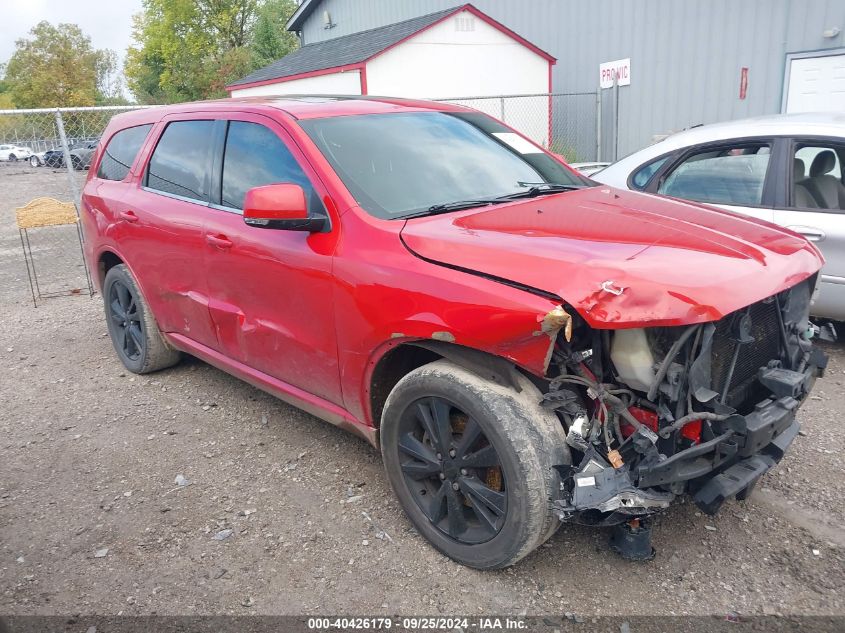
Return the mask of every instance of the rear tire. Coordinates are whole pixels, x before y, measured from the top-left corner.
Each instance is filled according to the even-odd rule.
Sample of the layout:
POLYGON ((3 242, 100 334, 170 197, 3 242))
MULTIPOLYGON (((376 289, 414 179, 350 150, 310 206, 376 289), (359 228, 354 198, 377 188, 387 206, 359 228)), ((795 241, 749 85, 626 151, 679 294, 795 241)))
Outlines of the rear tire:
POLYGON ((16 162, 17 160, 17 158, 15 154, 10 154, 8 160, 11 162, 16 162))
POLYGON ((121 264, 111 268, 106 275, 103 285, 103 295, 107 324, 110 336, 118 356, 128 370, 139 375, 170 367, 180 360, 180 353, 168 345, 164 339, 147 304, 140 291, 136 282, 125 265, 121 264))
POLYGON ((82 161, 76 156, 71 156, 71 160, 72 168, 75 170, 82 170, 83 168, 82 161))
POLYGON ((571 463, 563 429, 556 415, 540 407, 541 392, 529 381, 520 375, 521 392, 489 382, 450 362, 441 359, 413 371, 400 380, 386 400, 381 428, 381 447, 388 479, 410 521, 435 548, 459 563, 479 569, 496 569, 513 565, 545 541, 560 526, 552 504, 560 497, 560 476, 554 466, 571 463))
POLYGON ((30 157, 29 162, 32 167, 37 167, 41 164, 38 158, 39 157, 34 156, 30 157))

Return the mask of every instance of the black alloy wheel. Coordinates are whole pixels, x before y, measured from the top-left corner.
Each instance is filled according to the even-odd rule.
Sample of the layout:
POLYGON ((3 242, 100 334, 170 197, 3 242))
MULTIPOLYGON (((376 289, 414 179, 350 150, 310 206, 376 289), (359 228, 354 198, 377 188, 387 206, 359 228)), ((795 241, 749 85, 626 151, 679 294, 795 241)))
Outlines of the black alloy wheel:
POLYGON ((131 362, 140 359, 145 349, 145 337, 143 320, 138 308, 138 303, 132 291, 120 280, 115 280, 109 288, 108 303, 108 311, 112 326, 112 331, 118 352, 131 362))
POLYGON ((529 379, 515 374, 513 386, 502 386, 442 358, 416 368, 401 378, 389 393, 381 413, 379 436, 387 477, 405 513, 419 533, 439 551, 462 564, 481 570, 511 566, 548 539, 561 524, 552 504, 561 497, 561 475, 557 467, 572 464, 563 427, 555 414, 541 406, 542 394, 529 379))
POLYGON ((108 269, 102 284, 104 311, 111 340, 120 360, 127 369, 134 373, 143 374, 170 367, 179 361, 180 353, 166 342, 135 279, 124 264, 119 264, 108 269))
POLYGON ((442 397, 433 396, 420 399, 407 408, 399 427, 399 448, 401 469, 411 496, 431 523, 448 537, 465 544, 483 543, 495 537, 504 524, 508 509, 508 492, 501 461, 495 449, 476 420, 442 397))

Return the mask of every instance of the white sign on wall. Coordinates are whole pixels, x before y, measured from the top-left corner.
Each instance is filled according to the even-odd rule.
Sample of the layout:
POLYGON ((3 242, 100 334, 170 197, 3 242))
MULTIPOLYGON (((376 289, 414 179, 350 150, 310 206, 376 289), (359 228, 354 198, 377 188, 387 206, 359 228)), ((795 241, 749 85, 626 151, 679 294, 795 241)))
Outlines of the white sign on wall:
POLYGON ((600 66, 600 89, 613 88, 615 78, 619 86, 630 85, 631 81, 631 62, 630 58, 601 63, 600 66))

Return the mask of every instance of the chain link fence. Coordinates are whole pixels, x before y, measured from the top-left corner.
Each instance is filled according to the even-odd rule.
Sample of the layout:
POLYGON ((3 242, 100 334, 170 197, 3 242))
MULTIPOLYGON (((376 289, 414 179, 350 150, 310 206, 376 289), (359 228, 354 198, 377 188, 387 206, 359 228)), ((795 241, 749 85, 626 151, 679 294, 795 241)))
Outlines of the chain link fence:
POLYGON ((495 117, 524 134, 545 148, 564 157, 569 163, 590 162, 602 160, 602 145, 601 94, 597 92, 563 93, 452 98, 438 100, 473 108, 495 117))
POLYGON ((78 212, 79 196, 95 149, 100 136, 113 115, 133 107, 14 110, 0 110, 0 247, 0 293, 12 300, 29 301, 30 290, 41 297, 65 293, 88 293, 88 278, 81 252, 79 223, 52 224, 46 216, 38 227, 21 230, 16 210, 25 207, 29 210, 37 209, 40 199, 47 198, 74 205, 78 212))

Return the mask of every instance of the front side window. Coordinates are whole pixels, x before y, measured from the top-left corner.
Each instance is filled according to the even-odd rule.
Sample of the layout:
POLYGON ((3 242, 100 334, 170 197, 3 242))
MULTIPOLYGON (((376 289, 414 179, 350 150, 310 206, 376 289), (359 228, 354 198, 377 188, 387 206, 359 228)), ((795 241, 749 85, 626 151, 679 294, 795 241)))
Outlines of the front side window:
POLYGON ((129 170, 137 155, 152 126, 148 124, 121 130, 112 137, 105 149, 97 171, 97 177, 108 180, 121 181, 128 175, 129 170))
POLYGON ((491 118, 479 113, 405 112, 389 114, 373 114, 305 120, 298 122, 318 147, 359 204, 372 215, 387 219, 400 217, 459 201, 495 198, 525 191, 539 184, 554 183, 578 187, 589 186, 592 182, 576 175, 532 144, 491 118))
POLYGON ((204 201, 207 197, 209 165, 209 153, 213 139, 212 133, 214 122, 209 120, 195 120, 170 122, 164 131, 154 151, 149 163, 146 185, 148 188, 190 199, 204 201))
POLYGON ((834 144, 826 145, 813 142, 796 144, 796 149, 793 158, 793 185, 790 206, 794 208, 840 210, 845 210, 845 182, 843 176, 842 160, 845 155, 845 147, 834 144))
POLYGON ((670 196, 707 203, 743 206, 758 206, 762 204, 763 190, 771 152, 770 144, 752 143, 710 149, 696 153, 688 157, 666 177, 658 189, 658 193, 670 196))
POLYGON ((273 131, 263 125, 247 122, 233 121, 229 123, 226 141, 222 176, 221 205, 235 209, 242 210, 245 194, 250 188, 277 183, 291 183, 300 185, 304 189, 311 208, 317 212, 321 207, 319 198, 307 177, 286 145, 273 131))

